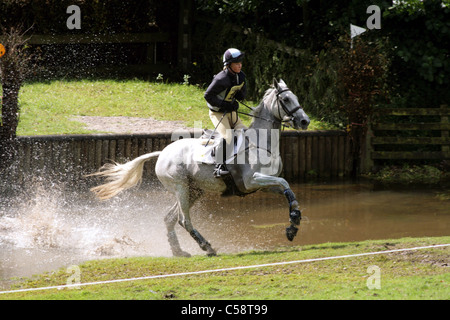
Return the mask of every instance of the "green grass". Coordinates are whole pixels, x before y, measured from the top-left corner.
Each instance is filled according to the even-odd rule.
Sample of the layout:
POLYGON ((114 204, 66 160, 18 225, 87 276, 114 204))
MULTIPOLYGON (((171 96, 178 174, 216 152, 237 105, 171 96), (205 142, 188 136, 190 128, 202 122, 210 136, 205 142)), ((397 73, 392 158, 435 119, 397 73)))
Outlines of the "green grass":
MULTIPOLYGON (((203 94, 205 89, 194 85, 157 83, 138 80, 119 81, 109 80, 82 80, 78 81, 54 81, 46 83, 27 83, 21 88, 19 100, 21 110, 19 126, 17 131, 18 135, 76 134, 93 133, 81 123, 70 119, 74 116, 114 116, 151 117, 158 120, 176 120, 183 121, 186 126, 194 127, 194 121, 201 121, 203 128, 212 128, 203 94)), ((324 123, 312 119, 310 129, 326 129, 332 127, 324 123)), ((248 125, 251 121, 251 117, 242 116, 243 122, 248 125)), ((248 112, 247 108, 241 107, 242 112, 248 112)), ((248 105, 256 105, 256 102, 247 102, 248 105)))
MULTIPOLYGON (((450 298, 449 247, 395 253, 266 267, 184 276, 100 285, 83 286, 78 289, 47 290, 19 293, 1 294, 0 299, 129 299, 162 300, 182 299, 187 300, 222 299, 230 300, 265 299, 393 299, 397 300, 410 299, 446 299, 450 298), (368 278, 372 276, 367 270, 371 266, 378 266, 380 271, 380 289, 370 289, 367 285, 368 278)), ((288 261, 380 251, 394 249, 450 243, 450 236, 437 238, 411 238, 357 242, 353 243, 329 243, 299 247, 285 247, 272 251, 255 251, 238 254, 227 254, 214 257, 196 256, 189 258, 166 258, 144 257, 90 261, 79 265, 81 282, 93 282, 116 279, 214 269, 288 261)), ((69 275, 65 268, 23 280, 11 289, 53 286, 66 284, 69 275)))
POLYGON ((368 178, 388 185, 391 184, 398 184, 409 185, 413 184, 418 185, 431 185, 450 180, 450 174, 447 170, 443 170, 431 165, 413 165, 405 164, 401 166, 386 166, 376 173, 370 173, 365 176, 368 178))

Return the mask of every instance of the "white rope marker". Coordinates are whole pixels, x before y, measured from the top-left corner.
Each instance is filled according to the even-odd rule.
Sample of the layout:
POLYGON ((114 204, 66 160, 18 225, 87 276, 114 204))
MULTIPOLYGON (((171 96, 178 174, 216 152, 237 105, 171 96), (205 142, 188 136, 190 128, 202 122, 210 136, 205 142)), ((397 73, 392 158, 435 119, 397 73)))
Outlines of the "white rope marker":
POLYGON ((5 291, 0 291, 0 294, 26 292, 46 290, 70 288, 78 288, 82 286, 86 286, 117 283, 155 279, 164 278, 210 273, 240 270, 276 266, 312 262, 348 258, 366 256, 384 254, 398 252, 410 251, 433 248, 450 246, 450 244, 437 244, 439 245, 434 245, 418 247, 372 252, 348 255, 337 256, 290 261, 270 263, 264 264, 234 267, 197 271, 169 274, 148 276, 124 279, 109 280, 105 281, 82 283, 77 283, 73 284, 35 288, 31 288, 5 291))

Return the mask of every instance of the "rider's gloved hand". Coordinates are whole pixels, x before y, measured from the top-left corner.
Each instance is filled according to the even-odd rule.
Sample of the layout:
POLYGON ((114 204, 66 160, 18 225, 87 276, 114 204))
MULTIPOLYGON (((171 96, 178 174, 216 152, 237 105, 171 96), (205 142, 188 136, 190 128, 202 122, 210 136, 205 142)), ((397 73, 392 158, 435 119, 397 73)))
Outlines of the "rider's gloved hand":
POLYGON ((236 111, 239 107, 239 103, 236 101, 229 102, 225 101, 223 101, 221 105, 221 109, 225 110, 223 111, 231 112, 236 111))

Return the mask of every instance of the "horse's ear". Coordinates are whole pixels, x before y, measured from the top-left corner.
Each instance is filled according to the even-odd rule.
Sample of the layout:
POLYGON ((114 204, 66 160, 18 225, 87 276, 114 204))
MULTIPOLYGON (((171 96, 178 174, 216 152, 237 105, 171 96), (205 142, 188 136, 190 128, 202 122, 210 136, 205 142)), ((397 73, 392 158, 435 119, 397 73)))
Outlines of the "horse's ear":
POLYGON ((279 88, 278 80, 275 78, 273 78, 273 84, 274 88, 278 90, 279 88))
POLYGON ((280 84, 286 86, 286 84, 283 79, 280 79, 279 82, 280 84))

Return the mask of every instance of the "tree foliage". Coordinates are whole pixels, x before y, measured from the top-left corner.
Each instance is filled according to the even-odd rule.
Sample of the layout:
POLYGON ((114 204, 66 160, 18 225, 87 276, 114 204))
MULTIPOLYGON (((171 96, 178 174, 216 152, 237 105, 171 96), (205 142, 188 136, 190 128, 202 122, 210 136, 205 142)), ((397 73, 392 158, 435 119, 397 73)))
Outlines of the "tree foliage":
POLYGON ((178 11, 178 1, 174 0, 157 1, 159 0, 140 1, 106 0, 101 1, 75 0, 2 0, 0 4, 0 24, 4 26, 16 25, 18 21, 27 28, 33 26, 33 34, 63 34, 68 32, 66 21, 69 16, 66 12, 69 5, 79 5, 82 15, 82 27, 78 32, 95 34, 110 33, 121 33, 148 32, 178 27, 172 22, 177 21, 178 11))
POLYGON ((360 159, 364 158, 363 151, 365 150, 366 136, 368 128, 368 123, 374 110, 377 98, 387 96, 386 80, 388 73, 389 62, 387 58, 383 53, 383 48, 380 42, 371 43, 359 37, 352 42, 352 46, 344 46, 345 50, 339 50, 340 54, 340 63, 337 72, 338 85, 341 89, 342 99, 342 104, 340 108, 343 112, 348 122, 347 130, 351 141, 351 150, 354 161, 353 166, 354 174, 359 174, 360 170, 360 159))
MULTIPOLYGON (((284 63, 284 58, 276 59, 280 54, 270 41, 265 41, 266 48, 257 47, 261 51, 268 50, 273 54, 265 53, 267 60, 261 61, 255 45, 246 47, 252 34, 259 34, 261 38, 272 40, 284 45, 300 49, 307 53, 300 57, 292 54, 289 58, 290 71, 284 70, 283 77, 288 78, 287 72, 296 73, 299 92, 306 103, 321 107, 319 111, 330 108, 326 113, 338 122, 340 118, 334 115, 339 103, 339 92, 329 86, 336 86, 338 58, 329 48, 340 46, 338 38, 349 37, 349 25, 354 24, 365 28, 369 16, 366 12, 368 5, 378 5, 382 11, 381 29, 369 30, 361 36, 371 42, 386 42, 382 54, 391 59, 389 75, 385 80, 392 88, 391 93, 398 98, 392 101, 401 101, 403 97, 417 106, 427 104, 431 107, 450 100, 448 85, 450 77, 450 62, 448 50, 450 46, 450 0, 401 0, 393 2, 381 0, 324 1, 290 0, 279 1, 267 0, 229 0, 225 1, 197 0, 198 16, 206 15, 215 20, 220 29, 227 25, 231 25, 235 28, 226 35, 228 39, 221 41, 218 35, 215 49, 218 54, 231 44, 248 51, 248 64, 254 64, 253 57, 258 56, 256 60, 267 68, 271 66, 273 70, 279 69, 274 63, 284 63), (242 34, 243 30, 252 30, 246 35, 242 34), (217 47, 222 44, 219 51, 217 47)), ((268 83, 272 77, 264 80, 268 83)), ((260 72, 254 76, 261 76, 260 72)))
POLYGON ((411 0, 413 1, 403 1, 385 11, 383 15, 383 33, 389 37, 392 46, 395 59, 392 68, 393 74, 398 82, 402 84, 401 89, 407 91, 409 86, 416 90, 420 86, 428 86, 431 90, 426 94, 428 102, 437 92, 444 94, 441 101, 436 101, 437 104, 449 99, 448 91, 450 68, 449 50, 450 46, 450 1, 429 0, 423 1, 411 0))

